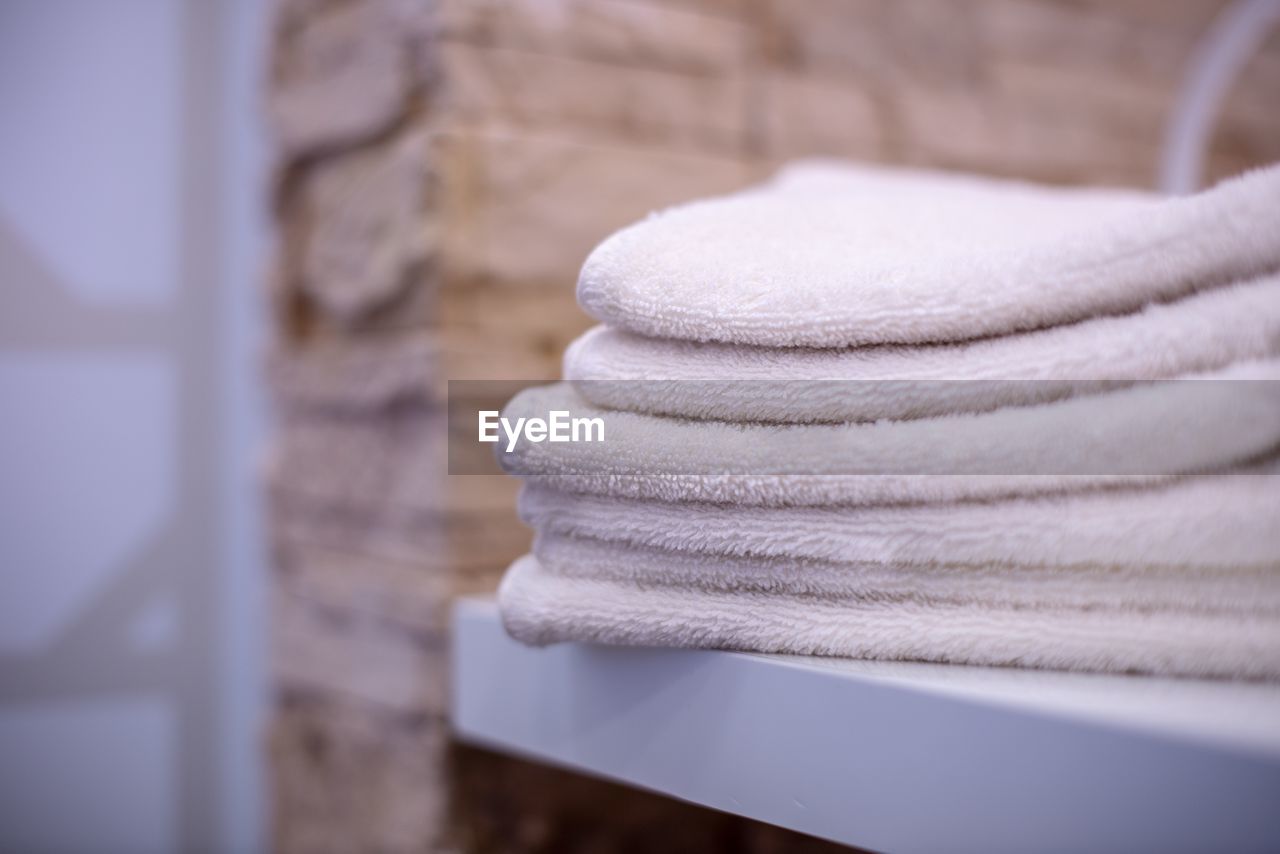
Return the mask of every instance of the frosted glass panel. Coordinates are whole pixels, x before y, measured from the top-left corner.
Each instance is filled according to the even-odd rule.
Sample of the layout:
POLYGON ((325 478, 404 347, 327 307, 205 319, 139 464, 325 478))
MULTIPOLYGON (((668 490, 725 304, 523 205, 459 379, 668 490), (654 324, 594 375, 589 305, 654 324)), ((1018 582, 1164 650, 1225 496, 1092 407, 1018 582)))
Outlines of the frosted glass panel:
POLYGON ((178 850, 175 830, 177 794, 173 757, 175 730, 172 711, 163 701, 142 699, 80 705, 40 705, 0 710, 0 766, 23 769, 22 776, 0 773, 0 851, 126 851, 145 854, 178 850))
POLYGON ((33 650, 54 638, 62 625, 140 549, 170 511, 175 475, 175 392, 173 366, 156 355, 41 356, 12 355, 0 362, 0 399, 5 405, 0 425, 0 468, 7 482, 0 496, 0 642, 2 652, 33 650))
POLYGON ((3 118, 3 155, 0 159, 0 214, 70 291, 96 301, 150 302, 162 299, 176 290, 178 274, 180 118, 180 4, 163 0, 114 0, 110 2, 80 2, 76 0, 6 0, 0 4, 0 114, 3 118))

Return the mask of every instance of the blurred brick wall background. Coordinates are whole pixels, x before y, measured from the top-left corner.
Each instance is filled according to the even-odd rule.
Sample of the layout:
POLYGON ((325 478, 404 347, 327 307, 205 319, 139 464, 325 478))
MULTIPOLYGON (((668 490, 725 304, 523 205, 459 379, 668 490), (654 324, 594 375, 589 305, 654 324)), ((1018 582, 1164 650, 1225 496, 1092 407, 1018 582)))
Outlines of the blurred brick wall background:
MULTIPOLYGON (((278 702, 270 738, 277 847, 285 851, 770 851, 827 846, 731 817, 448 744, 446 717, 447 604, 460 593, 493 590, 502 570, 530 541, 513 512, 515 484, 500 478, 446 476, 441 426, 444 379, 554 379, 564 346, 590 324, 572 299, 577 270, 590 248, 609 232, 666 204, 741 187, 793 156, 829 154, 888 163, 936 166, 1053 181, 1153 185, 1164 127, 1192 46, 1222 5, 1212 0, 380 0, 278 0, 266 104, 279 146, 274 192, 279 245, 268 277, 277 325, 268 371, 279 418, 268 474, 273 553, 273 670, 278 702)), ((1280 158, 1280 39, 1273 39, 1239 79, 1219 119, 1209 171, 1215 177, 1280 158)))

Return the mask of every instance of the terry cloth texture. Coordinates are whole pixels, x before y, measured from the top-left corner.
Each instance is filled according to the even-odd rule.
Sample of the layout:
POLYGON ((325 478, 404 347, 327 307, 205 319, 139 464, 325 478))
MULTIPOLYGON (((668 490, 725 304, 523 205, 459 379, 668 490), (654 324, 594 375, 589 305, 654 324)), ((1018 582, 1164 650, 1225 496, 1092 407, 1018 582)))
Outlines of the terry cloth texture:
POLYGON ((1280 270, 1280 166, 1253 171, 1191 197, 1162 197, 1129 192, 1055 189, 988 179, 848 167, 810 166, 793 169, 766 187, 664 210, 607 238, 586 260, 578 285, 578 301, 589 314, 613 326, 649 336, 777 347, 842 347, 875 344, 933 344, 1020 332, 1119 313, 1280 270))
POLYGON ((570 578, 594 578, 646 587, 693 588, 711 591, 739 591, 888 602, 946 603, 1027 608, 1041 607, 1169 610, 1250 615, 1280 614, 1280 585, 1273 584, 1266 566, 1225 566, 1081 564, 1072 566, 893 562, 889 561, 838 561, 799 557, 727 555, 642 546, 617 540, 563 535, 544 530, 535 537, 533 553, 546 571, 570 578))
POLYGON ((530 644, 585 641, 1280 681, 1280 166, 1256 171, 1194 196, 1172 199, 1131 192, 1053 189, 987 179, 810 163, 786 170, 763 188, 665 211, 612 236, 590 255, 578 284, 581 305, 606 324, 575 341, 565 358, 566 383, 525 391, 507 406, 505 417, 546 417, 555 410, 605 421, 603 443, 518 442, 500 463, 525 480, 520 516, 537 531, 533 551, 510 567, 498 595, 510 634, 530 644))
POLYGON ((1116 383, 1165 379, 1214 370, 1238 362, 1280 354, 1280 276, 1270 275, 1253 281, 1210 290, 1119 316, 1105 316, 1026 333, 945 345, 786 349, 652 338, 606 326, 595 327, 569 346, 564 359, 564 375, 587 401, 601 407, 649 414, 739 422, 835 422, 917 418, 1047 402, 1073 395, 1100 391, 1116 383))
POLYGON ((572 578, 546 572, 533 555, 515 561, 498 589, 504 623, 510 635, 528 644, 580 641, 632 645, 713 648, 864 658, 1189 676, 1280 680, 1280 622, 1271 615, 1263 617, 1166 611, 1022 608, 982 605, 885 602, 740 591, 711 591, 695 587, 650 587, 598 578, 572 578))
MULTIPOLYGON (((849 478, 814 479, 812 475, 943 475, 962 478, 945 486, 958 498, 968 476, 980 475, 977 488, 999 492, 1075 488, 1114 481, 1130 475, 1156 476, 1213 470, 1261 456, 1280 444, 1280 360, 1235 365, 1199 379, 1137 386, 1040 405, 922 419, 851 424, 743 424, 683 420, 591 408, 566 383, 523 391, 503 411, 509 419, 546 416, 550 411, 569 411, 577 417, 599 417, 604 421, 605 441, 597 443, 520 442, 498 458, 508 472, 528 476, 578 476, 568 488, 610 490, 617 474, 637 479, 631 489, 671 489, 672 480, 653 475, 785 475, 778 480, 761 480, 760 490, 777 489, 751 502, 767 504, 802 503, 792 490, 817 496, 821 503, 850 503, 869 486, 849 478)), ((940 487, 930 481, 896 480, 885 487, 901 489, 914 482, 931 491, 940 487)), ((928 497, 900 491, 894 499, 909 501, 928 497)))
POLYGON ((744 507, 644 501, 561 492, 541 486, 526 485, 519 502, 521 518, 538 531, 712 555, 806 558, 843 562, 865 561, 925 565, 964 564, 991 566, 1236 566, 1267 567, 1279 553, 1280 466, 1270 462, 1228 474, 1189 476, 1158 487, 1125 488, 991 501, 873 507, 744 507))

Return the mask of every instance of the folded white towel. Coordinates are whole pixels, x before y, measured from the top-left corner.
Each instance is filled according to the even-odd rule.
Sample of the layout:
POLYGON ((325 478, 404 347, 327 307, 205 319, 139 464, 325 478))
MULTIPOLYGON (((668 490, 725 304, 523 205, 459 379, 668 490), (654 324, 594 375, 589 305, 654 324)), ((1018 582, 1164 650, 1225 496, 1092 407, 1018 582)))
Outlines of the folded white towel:
POLYGON ((744 194, 674 208, 613 235, 588 258, 578 285, 581 305, 611 327, 589 332, 565 354, 568 383, 528 390, 507 405, 506 418, 543 417, 556 410, 605 421, 604 442, 519 442, 497 454, 506 470, 527 477, 520 513, 537 531, 533 553, 512 565, 498 593, 511 634, 529 644, 571 640, 1188 675, 1280 679, 1280 241, 1280 167, 1253 172, 1194 197, 1169 199, 1121 191, 1057 190, 985 179, 809 163, 744 194))
POLYGON ((842 600, 962 604, 971 606, 1165 610, 1280 617, 1280 555, 1275 565, 1256 567, 1084 564, 1071 567, 937 564, 866 561, 841 562, 809 558, 712 555, 678 549, 655 548, 580 536, 569 536, 543 531, 536 535, 532 552, 546 571, 563 577, 605 580, 647 587, 689 588, 710 591, 768 593, 842 600))
POLYGON ((1064 326, 958 344, 913 347, 891 346, 834 349, 772 348, 651 338, 604 326, 590 330, 567 348, 563 372, 584 399, 600 407, 650 414, 731 421, 793 423, 916 418, 1046 402, 1075 394, 1096 392, 1111 382, 1173 378, 1280 353, 1280 276, 1273 275, 1246 283, 1211 290, 1122 316, 1093 318, 1064 326))
POLYGON ((518 502, 522 520, 540 532, 716 556, 814 559, 844 563, 873 562, 930 566, 954 565, 1067 567, 1094 564, 1118 566, 1280 567, 1280 463, 1272 461, 1231 474, 1189 476, 1158 487, 1119 488, 985 502, 874 507, 750 507, 645 501, 564 492, 527 483, 518 502))
POLYGON ((1280 270, 1280 166, 1254 171, 1192 197, 1163 198, 1130 192, 1054 189, 987 179, 821 165, 791 170, 763 188, 670 209, 614 234, 590 255, 581 273, 577 298, 590 314, 613 325, 650 336, 778 347, 841 347, 881 343, 926 344, 1007 334, 1122 312, 1280 270))
POLYGON ((499 461, 508 472, 526 476, 554 476, 562 488, 668 499, 738 500, 745 504, 839 504, 935 500, 1059 490, 1216 469, 1259 457, 1280 445, 1280 360, 1237 365, 1187 381, 1142 385, 1035 406, 1000 409, 992 412, 903 421, 839 425, 779 425, 689 421, 592 408, 565 383, 528 389, 512 400, 505 411, 508 418, 543 417, 555 410, 605 421, 603 443, 519 443, 509 452, 499 445, 499 461), (748 480, 727 481, 707 476, 730 475, 748 480))
POLYGON ((677 646, 886 659, 1212 677, 1280 679, 1280 619, 1230 614, 1060 608, 1014 608, 983 605, 867 601, 681 587, 647 586, 624 581, 568 577, 547 572, 532 554, 514 562, 499 588, 502 617, 509 634, 528 644, 579 641, 651 646, 677 646))

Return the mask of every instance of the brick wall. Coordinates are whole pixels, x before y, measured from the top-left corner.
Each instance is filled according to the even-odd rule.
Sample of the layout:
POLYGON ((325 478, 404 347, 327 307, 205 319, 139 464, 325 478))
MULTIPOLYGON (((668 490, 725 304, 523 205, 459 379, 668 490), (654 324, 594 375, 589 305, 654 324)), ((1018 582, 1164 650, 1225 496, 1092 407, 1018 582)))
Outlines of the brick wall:
MULTIPOLYGON (((273 670, 278 700, 270 740, 277 848, 298 852, 402 851, 805 850, 826 847, 770 828, 449 744, 445 716, 448 601, 459 594, 493 589, 504 566, 530 542, 512 512, 516 484, 500 478, 445 476, 441 423, 444 379, 553 379, 565 344, 590 324, 573 302, 573 285, 584 254, 604 235, 657 207, 742 186, 791 157, 818 153, 1059 181, 1152 185, 1163 128, 1192 44, 1221 5, 1208 0, 421 0, 279 0, 266 105, 279 147, 273 192, 279 241, 266 277, 277 326, 266 368, 279 414, 267 470, 273 553, 273 670)), ((1209 166, 1214 176, 1280 158, 1280 41, 1274 38, 1247 69, 1223 108, 1209 166)))

